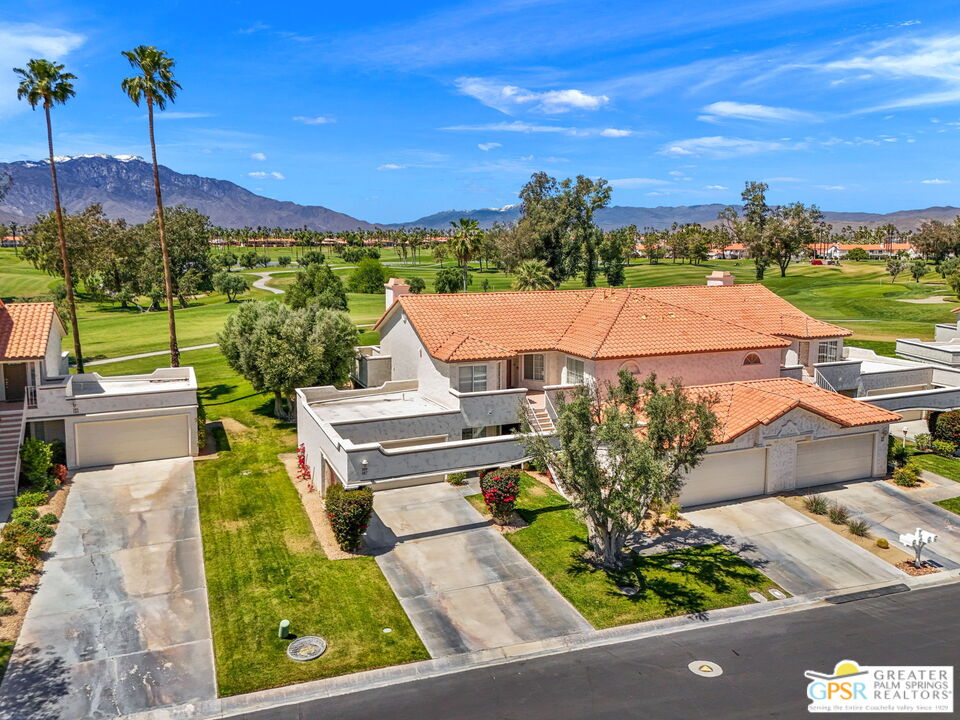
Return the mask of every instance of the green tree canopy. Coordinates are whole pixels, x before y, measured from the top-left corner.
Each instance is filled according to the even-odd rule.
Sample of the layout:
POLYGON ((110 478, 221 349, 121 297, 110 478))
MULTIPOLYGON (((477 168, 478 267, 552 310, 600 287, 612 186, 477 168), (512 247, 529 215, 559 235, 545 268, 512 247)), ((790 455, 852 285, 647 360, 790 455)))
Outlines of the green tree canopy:
POLYGON ((369 257, 361 260, 351 274, 348 281, 348 286, 351 292, 370 294, 383 294, 385 290, 386 274, 382 265, 378 260, 369 257))
POLYGON ((435 274, 435 291, 438 293, 454 293, 459 292, 464 285, 468 286, 472 285, 473 275, 470 273, 463 274, 459 269, 447 267, 448 268, 442 268, 435 274))
POLYGON ((249 284, 246 278, 242 275, 238 273, 232 273, 226 270, 221 270, 213 275, 212 279, 212 283, 214 290, 226 295, 229 302, 234 302, 237 295, 241 294, 249 290, 249 284))
POLYGON ((299 309, 314 304, 334 310, 346 311, 348 307, 346 293, 342 282, 325 263, 311 263, 297 273, 294 282, 287 291, 285 298, 287 303, 293 308, 299 309))

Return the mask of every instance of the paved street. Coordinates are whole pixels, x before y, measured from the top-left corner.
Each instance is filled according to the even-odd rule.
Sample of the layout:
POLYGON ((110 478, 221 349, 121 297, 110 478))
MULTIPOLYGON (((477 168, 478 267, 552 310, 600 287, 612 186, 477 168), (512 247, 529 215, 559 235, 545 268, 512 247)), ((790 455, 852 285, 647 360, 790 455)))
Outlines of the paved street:
POLYGON ((215 679, 192 458, 184 458, 122 465, 77 473, 42 576, 40 587, 32 602, 0 692, 0 718, 29 718, 33 720, 74 720, 107 717, 215 697, 215 679))
MULTIPOLYGON (((813 593, 884 582, 897 582, 906 576, 891 565, 774 498, 762 498, 686 512, 684 516, 697 526, 708 529, 718 534, 712 541, 720 541, 752 562, 768 576, 793 594, 813 593)), ((708 541, 700 532, 698 542, 708 541)))
MULTIPOLYGON (((653 718, 657 720, 795 718, 808 717, 805 670, 830 671, 840 659, 852 659, 862 664, 919 665, 956 665, 960 629, 954 611, 960 601, 960 585, 955 584, 739 623, 729 624, 480 669, 348 695, 232 716, 236 720, 368 720, 375 717, 396 720, 481 720, 522 718, 526 720, 622 720, 626 718, 653 718), (696 659, 720 663, 723 675, 707 679, 693 675, 686 666, 696 659)), ((859 718, 906 716, 855 716, 859 718)))
POLYGON ((380 552, 376 559, 432 657, 501 647, 590 630, 590 624, 498 533, 488 526, 457 490, 444 482, 416 487, 382 491, 374 495, 375 516, 367 532, 367 544, 380 552))

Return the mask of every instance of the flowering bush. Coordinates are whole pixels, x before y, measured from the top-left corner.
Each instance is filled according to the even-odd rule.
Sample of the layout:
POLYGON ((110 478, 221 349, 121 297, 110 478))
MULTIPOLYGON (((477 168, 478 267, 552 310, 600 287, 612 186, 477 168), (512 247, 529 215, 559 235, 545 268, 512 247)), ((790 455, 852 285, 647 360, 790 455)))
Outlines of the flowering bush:
POLYGON ((298 447, 297 456, 298 469, 297 474, 298 479, 306 482, 308 492, 314 492, 316 489, 312 479, 312 474, 306 458, 305 445, 301 443, 298 447))
POLYGON ((65 464, 54 464, 51 469, 52 476, 57 487, 61 486, 66 480, 68 475, 68 470, 65 464))
POLYGON ((327 490, 325 498, 327 514, 336 539, 341 549, 348 551, 354 550, 359 546, 361 538, 367 527, 373 508, 373 491, 368 487, 356 490, 346 490, 339 484, 334 484, 327 490))
POLYGON ((515 469, 498 469, 483 473, 480 479, 481 491, 487 506, 497 524, 504 524, 508 522, 513 513, 516 500, 519 493, 519 482, 520 472, 515 469))

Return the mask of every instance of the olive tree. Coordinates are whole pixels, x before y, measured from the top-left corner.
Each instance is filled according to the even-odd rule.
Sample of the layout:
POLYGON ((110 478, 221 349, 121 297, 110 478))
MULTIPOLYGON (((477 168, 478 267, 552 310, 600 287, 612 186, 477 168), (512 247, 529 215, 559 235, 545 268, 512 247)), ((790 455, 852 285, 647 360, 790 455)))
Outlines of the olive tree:
POLYGON ((297 387, 316 385, 342 385, 347 381, 353 365, 356 329, 345 313, 313 305, 296 309, 276 301, 257 301, 242 304, 227 320, 218 337, 218 343, 230 367, 248 380, 257 392, 273 392, 275 416, 286 420, 293 419, 293 395, 297 387))
POLYGON ((221 270, 213 275, 212 280, 212 287, 218 292, 226 295, 229 302, 234 302, 237 295, 241 294, 249 290, 249 284, 246 278, 242 275, 238 273, 233 273, 226 270, 221 270))
POLYGON ((667 384, 659 383, 653 374, 642 383, 623 370, 616 381, 579 386, 557 401, 556 443, 534 431, 524 421, 521 441, 534 460, 548 467, 586 523, 590 548, 598 565, 612 570, 624 566, 623 548, 630 536, 637 532, 652 502, 669 502, 680 493, 687 473, 699 464, 713 436, 718 421, 711 410, 712 396, 692 397, 676 379, 667 384))

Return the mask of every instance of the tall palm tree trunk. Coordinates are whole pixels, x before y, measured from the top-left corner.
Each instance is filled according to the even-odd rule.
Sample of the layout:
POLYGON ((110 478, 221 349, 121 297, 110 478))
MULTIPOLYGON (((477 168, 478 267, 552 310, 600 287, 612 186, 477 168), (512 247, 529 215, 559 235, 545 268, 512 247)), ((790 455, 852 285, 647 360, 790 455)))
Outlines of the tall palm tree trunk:
POLYGON ((158 168, 154 130, 154 117, 152 96, 147 98, 149 131, 153 169, 153 178, 157 208, 157 219, 163 267, 168 319, 171 367, 179 367, 180 355, 177 341, 170 264, 165 235, 165 222, 158 168))
POLYGON ((48 147, 56 217, 59 244, 64 280, 74 344, 74 351, 78 373, 84 373, 83 357, 79 333, 74 292, 71 269, 69 264, 65 234, 53 146, 51 117, 49 103, 45 103, 44 107, 48 137, 48 147))

